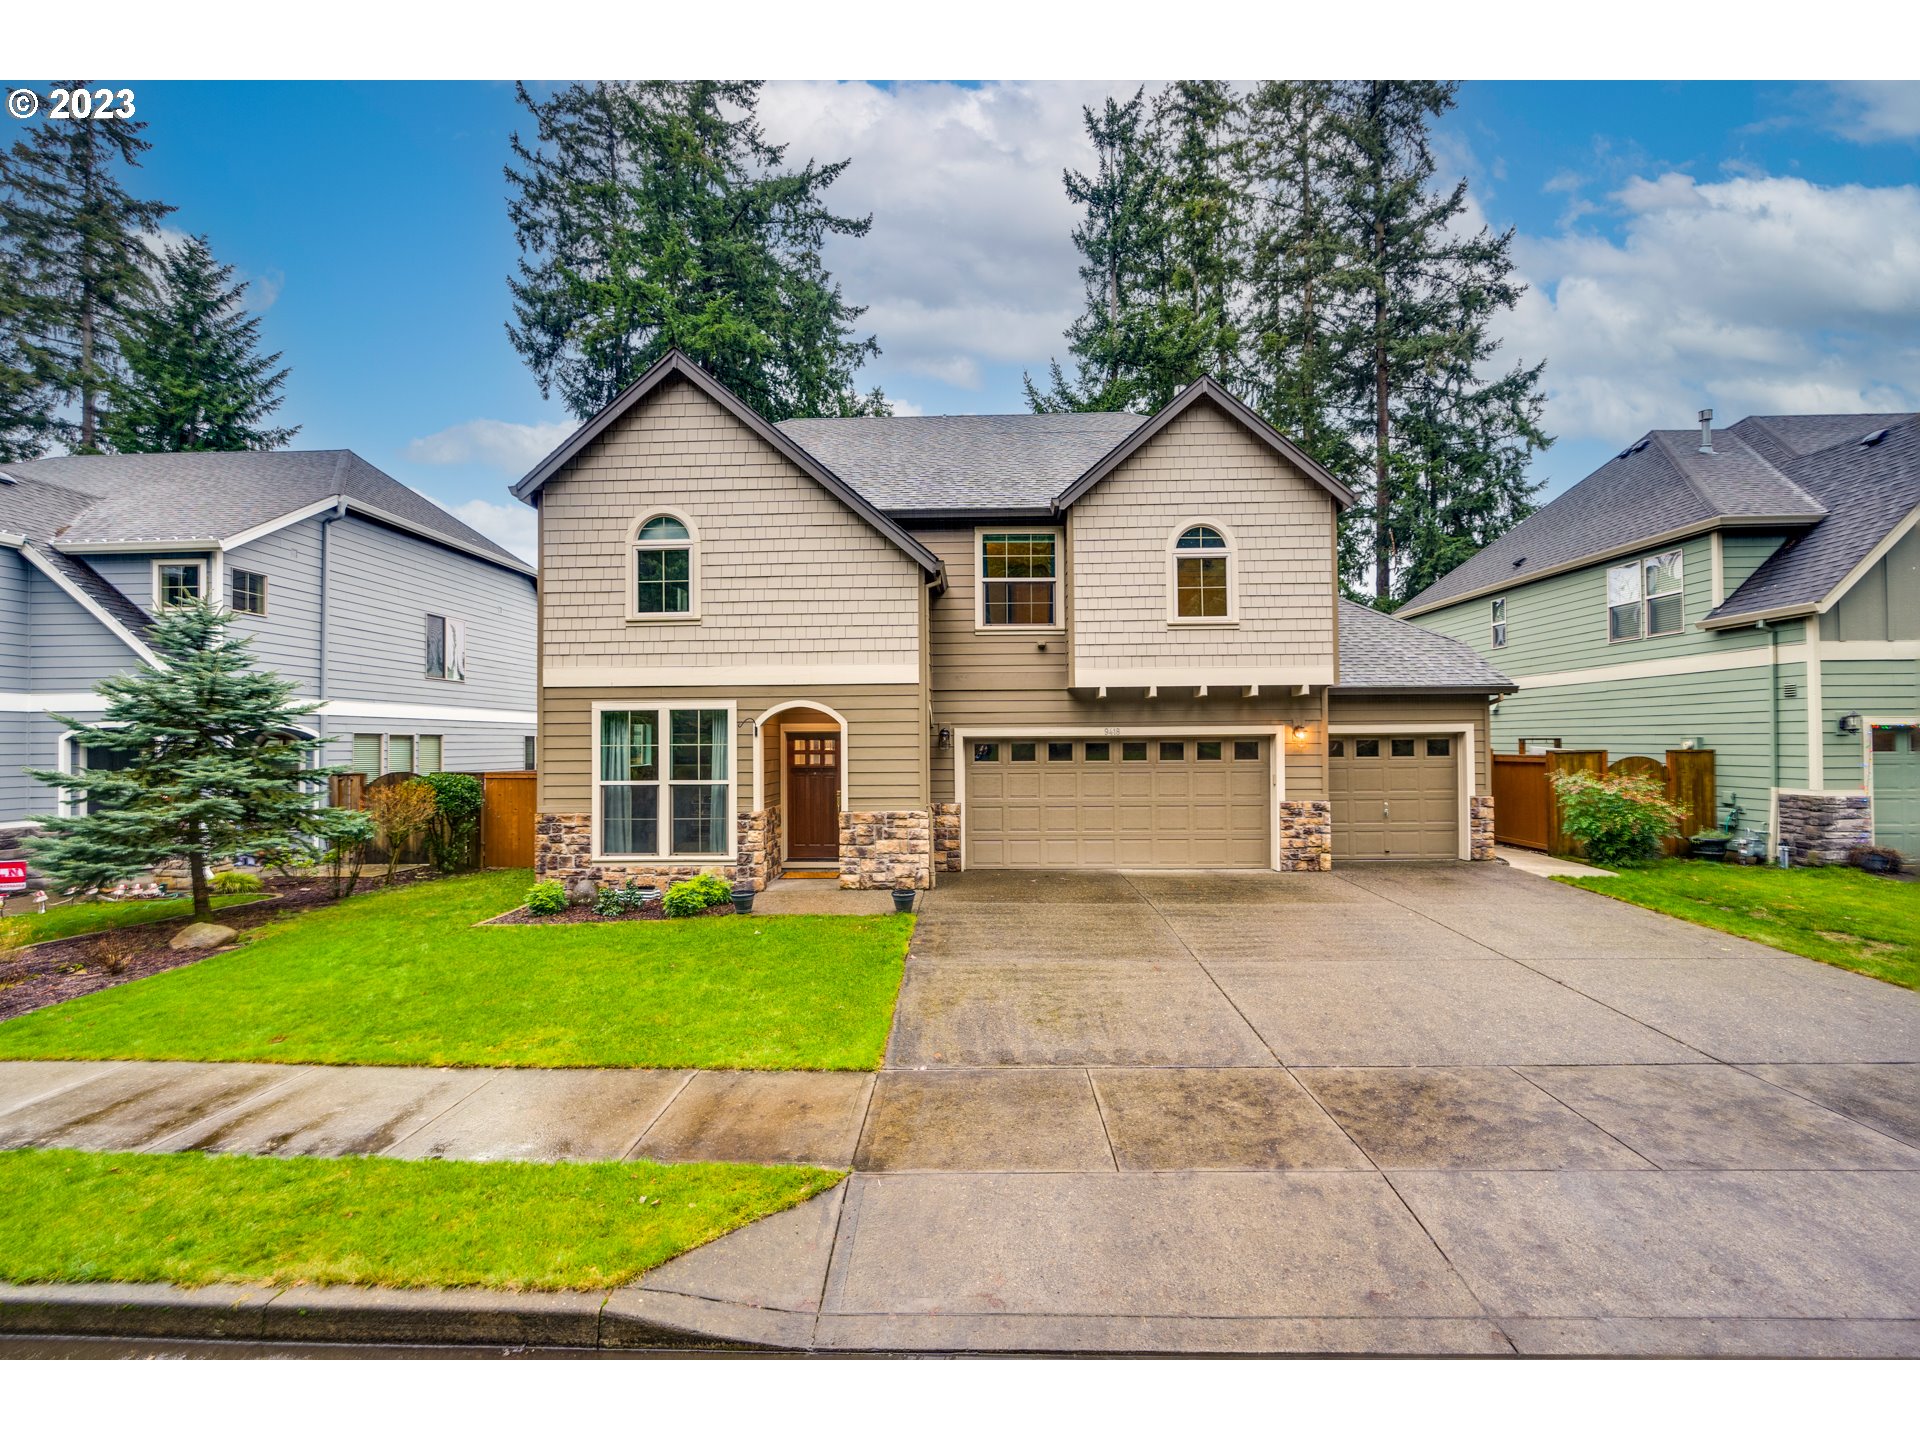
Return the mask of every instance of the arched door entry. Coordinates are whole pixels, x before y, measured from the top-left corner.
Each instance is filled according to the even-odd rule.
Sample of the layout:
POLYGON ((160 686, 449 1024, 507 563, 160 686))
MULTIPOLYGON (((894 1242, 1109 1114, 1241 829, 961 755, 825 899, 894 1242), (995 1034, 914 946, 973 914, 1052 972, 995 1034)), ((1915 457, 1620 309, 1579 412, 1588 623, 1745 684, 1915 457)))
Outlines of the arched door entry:
POLYGON ((797 861, 837 860, 839 855, 839 817, 841 738, 837 732, 787 731, 785 738, 787 769, 785 789, 786 803, 787 859, 797 861))

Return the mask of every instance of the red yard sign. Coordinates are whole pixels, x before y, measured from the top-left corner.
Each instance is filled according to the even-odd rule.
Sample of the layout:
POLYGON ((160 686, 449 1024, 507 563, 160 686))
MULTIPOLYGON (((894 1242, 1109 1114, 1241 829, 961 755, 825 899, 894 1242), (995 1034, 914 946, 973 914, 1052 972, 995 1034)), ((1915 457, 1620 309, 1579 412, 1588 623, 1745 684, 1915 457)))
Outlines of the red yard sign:
POLYGON ((14 892, 26 890, 27 882, 27 863, 23 860, 0 860, 0 892, 14 892))

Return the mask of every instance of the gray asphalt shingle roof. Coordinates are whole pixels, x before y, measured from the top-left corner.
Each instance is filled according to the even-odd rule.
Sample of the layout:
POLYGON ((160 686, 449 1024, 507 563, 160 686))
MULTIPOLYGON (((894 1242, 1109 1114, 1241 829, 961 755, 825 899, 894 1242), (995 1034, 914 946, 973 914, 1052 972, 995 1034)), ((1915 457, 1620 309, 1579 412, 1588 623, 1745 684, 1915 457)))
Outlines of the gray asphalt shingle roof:
MULTIPOLYGON (((1707 618, 1712 621, 1821 603, 1901 520, 1920 506, 1920 416, 1844 416, 1849 422, 1846 438, 1788 462, 1789 474, 1828 508, 1828 517, 1778 550, 1707 618), (1874 446, 1863 445, 1864 436, 1884 428, 1890 432, 1874 446)), ((1838 427, 1806 428, 1798 437, 1805 443, 1838 427)), ((1826 421, 1836 417, 1807 417, 1826 421)))
POLYGON ((1360 604, 1343 599, 1338 602, 1340 679, 1336 690, 1404 690, 1428 688, 1510 692, 1516 688, 1513 682, 1470 646, 1423 627, 1404 622, 1360 604))
POLYGON ((205 541, 231 536, 337 494, 391 514, 431 535, 524 569, 524 561, 346 449, 57 457, 0 466, 24 483, 0 487, 0 530, 15 529, 57 545, 205 541))
POLYGON ((1575 564, 1718 519, 1815 523, 1827 513, 1823 504, 1745 439, 1737 426, 1714 432, 1714 454, 1700 454, 1697 430, 1651 432, 1406 603, 1405 610, 1416 613, 1474 593, 1575 564))
POLYGON ((1123 411, 1086 413, 793 419, 777 427, 881 510, 896 513, 1025 509, 1046 511, 1051 501, 1149 418, 1123 411))

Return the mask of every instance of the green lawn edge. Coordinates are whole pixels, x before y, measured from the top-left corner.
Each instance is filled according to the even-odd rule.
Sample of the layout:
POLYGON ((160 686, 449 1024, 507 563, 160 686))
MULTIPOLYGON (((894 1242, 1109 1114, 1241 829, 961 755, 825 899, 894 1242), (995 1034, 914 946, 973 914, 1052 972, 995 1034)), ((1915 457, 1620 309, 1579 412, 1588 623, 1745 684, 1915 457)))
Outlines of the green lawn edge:
MULTIPOLYGON (((42 913, 28 912, 7 916, 9 920, 27 921, 20 945, 25 948, 44 943, 143 925, 190 919, 192 907, 190 896, 157 900, 83 901, 54 905, 42 913)), ((266 897, 258 893, 213 896, 213 904, 217 910, 260 901, 266 897)))
POLYGON ((882 1060, 914 927, 914 916, 743 916, 572 926, 476 926, 518 903, 530 879, 526 872, 498 871, 427 882, 277 919, 246 934, 245 944, 207 959, 0 1022, 0 1059, 236 1061, 474 1068, 621 1068, 872 1071, 882 1060))
POLYGON ((1694 861, 1670 860, 1604 877, 1554 876, 1555 881, 1907 988, 1920 990, 1920 887, 1839 867, 1780 870, 1768 867, 1741 867, 1694 861))
POLYGON ((22 1150, 0 1152, 0 1281, 16 1284, 124 1282, 199 1286, 227 1283, 272 1287, 342 1284, 396 1288, 477 1288, 514 1291, 588 1291, 618 1287, 681 1254, 832 1188, 847 1172, 808 1167, 633 1161, 539 1163, 22 1150))

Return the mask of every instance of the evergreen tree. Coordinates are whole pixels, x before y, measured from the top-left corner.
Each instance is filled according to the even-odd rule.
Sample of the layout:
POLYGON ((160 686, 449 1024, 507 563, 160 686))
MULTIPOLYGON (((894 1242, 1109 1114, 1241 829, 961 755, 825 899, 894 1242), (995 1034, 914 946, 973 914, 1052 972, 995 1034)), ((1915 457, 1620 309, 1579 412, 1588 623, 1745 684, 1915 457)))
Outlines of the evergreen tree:
POLYGON ((56 433, 55 395, 51 381, 49 358, 34 338, 44 329, 37 319, 42 308, 10 279, 16 272, 12 244, 0 236, 0 264, 9 278, 0 279, 0 463, 36 458, 44 453, 56 433))
POLYGON ((280 406, 288 368, 275 369, 281 354, 257 354, 260 321, 241 306, 247 282, 233 282, 234 267, 216 262, 205 237, 193 237, 166 248, 153 266, 151 296, 138 303, 113 333, 124 371, 108 381, 108 408, 102 420, 103 438, 121 453, 152 452, 268 450, 285 445, 298 430, 261 424, 280 406))
POLYGON ((290 849, 329 836, 340 814, 316 803, 309 787, 336 771, 307 768, 306 761, 324 742, 300 735, 301 719, 314 708, 295 701, 296 685, 252 667, 249 642, 227 634, 227 614, 205 603, 165 609, 150 634, 150 644, 166 664, 104 679, 94 689, 105 701, 100 721, 91 723, 55 716, 81 746, 112 752, 123 768, 31 772, 38 780, 87 799, 87 814, 39 818, 43 831, 26 842, 38 862, 62 884, 99 887, 173 861, 185 861, 191 879, 195 919, 212 918, 207 872, 215 857, 239 851, 290 849))
POLYGON ((767 142, 756 116, 759 82, 652 81, 573 84, 542 100, 517 91, 535 126, 531 142, 513 134, 509 210, 522 256, 511 288, 515 312, 507 333, 547 395, 556 390, 576 417, 592 416, 672 347, 684 350, 767 418, 887 412, 880 391, 858 392, 853 374, 879 350, 874 338, 854 339, 853 325, 864 309, 847 304, 819 254, 828 235, 863 236, 872 222, 833 214, 823 196, 850 162, 784 168, 784 148, 767 142))
MULTIPOLYGON (((1349 474, 1361 498, 1342 530, 1343 572, 1362 577, 1376 605, 1390 606, 1399 572, 1434 574, 1434 559, 1417 555, 1474 484, 1496 479, 1496 489, 1512 492, 1511 461, 1551 442, 1539 428, 1538 367, 1518 368, 1487 386, 1477 376, 1496 346, 1487 333, 1491 316, 1516 304, 1522 288, 1511 279, 1511 231, 1460 236, 1453 225, 1466 206, 1466 181, 1436 192, 1428 127, 1455 104, 1455 82, 1369 81, 1337 85, 1327 127, 1333 205, 1328 217, 1340 258, 1331 275, 1342 312, 1342 333, 1334 341, 1347 420, 1367 467, 1349 474), (1449 492, 1455 499, 1422 517, 1422 478, 1430 469, 1433 493, 1449 492), (1403 418, 1417 428, 1421 445, 1403 446, 1396 427, 1403 418)), ((1512 498, 1463 506, 1492 517, 1516 512, 1512 498)))
POLYGON ((97 116, 84 121, 45 119, 10 148, 5 188, 0 188, 0 229, 9 235, 6 311, 29 327, 40 373, 60 402, 78 401, 78 422, 58 422, 59 436, 81 454, 98 451, 100 412, 113 362, 109 331, 146 289, 144 235, 156 234, 159 221, 175 207, 131 197, 121 184, 116 167, 134 168, 151 144, 140 137, 145 122, 97 116))
POLYGON ((1243 271, 1245 203, 1239 188, 1236 136, 1238 102, 1229 86, 1219 81, 1176 81, 1156 98, 1155 115, 1164 179, 1162 189, 1166 214, 1166 279, 1161 299, 1156 392, 1168 399, 1183 385, 1205 373, 1233 389, 1240 381, 1240 337, 1234 309, 1243 271))

